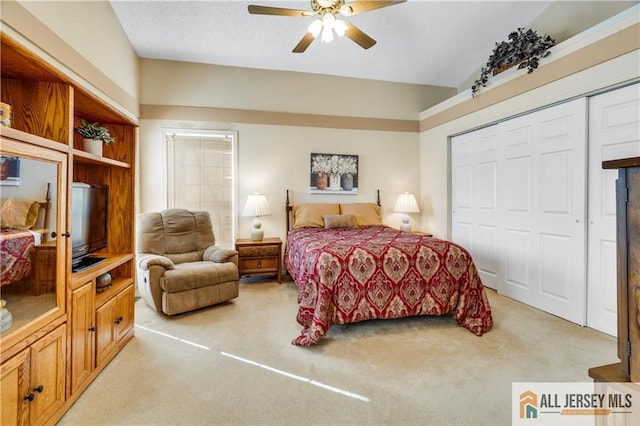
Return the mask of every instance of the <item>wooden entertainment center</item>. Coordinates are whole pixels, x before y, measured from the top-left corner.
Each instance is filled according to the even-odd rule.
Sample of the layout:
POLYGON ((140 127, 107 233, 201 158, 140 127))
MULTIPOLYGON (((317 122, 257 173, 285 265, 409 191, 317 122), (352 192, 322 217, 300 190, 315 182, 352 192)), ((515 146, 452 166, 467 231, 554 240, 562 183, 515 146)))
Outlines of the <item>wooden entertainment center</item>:
POLYGON ((11 284, 1 290, 13 317, 13 325, 0 334, 0 384, 1 424, 55 424, 103 369, 134 335, 134 290, 135 274, 134 251, 134 191, 137 120, 94 93, 90 86, 50 64, 17 40, 2 32, 0 50, 1 72, 0 101, 12 106, 12 126, 0 128, 0 156, 22 159, 22 165, 34 164, 30 172, 20 174, 20 191, 51 181, 53 194, 50 220, 41 231, 48 236, 46 243, 34 249, 34 270, 38 273, 37 291, 5 291, 11 284), (109 185, 107 247, 98 253, 107 260, 76 273, 71 272, 72 211, 71 206, 71 182, 109 185), (107 127, 116 141, 103 147, 103 157, 83 152, 81 136, 75 130, 81 118, 107 127), (112 275, 112 285, 104 291, 96 292, 96 278, 105 273, 112 275), (44 177, 45 170, 51 170, 53 175, 44 177))
POLYGON ((618 357, 621 362, 589 369, 589 375, 595 382, 640 382, 640 157, 603 161, 603 169, 618 169, 618 177, 616 181, 616 210, 617 270, 618 357))

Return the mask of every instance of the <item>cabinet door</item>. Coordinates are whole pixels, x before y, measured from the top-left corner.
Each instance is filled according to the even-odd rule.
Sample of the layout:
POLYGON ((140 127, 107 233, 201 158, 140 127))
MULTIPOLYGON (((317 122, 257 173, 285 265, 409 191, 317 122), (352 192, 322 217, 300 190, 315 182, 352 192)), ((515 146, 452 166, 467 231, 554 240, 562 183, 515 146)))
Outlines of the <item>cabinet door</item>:
POLYGON ((34 425, 44 423, 65 403, 65 388, 66 346, 66 325, 62 325, 44 337, 34 343, 31 347, 30 359, 31 365, 31 392, 35 395, 30 404, 30 423, 34 425))
POLYGON ((116 317, 114 318, 115 336, 116 341, 118 341, 125 336, 128 331, 133 327, 134 317, 134 287, 130 286, 119 294, 116 299, 117 299, 116 317))
POLYGON ((95 333, 96 329, 94 322, 95 313, 94 306, 94 296, 95 292, 93 283, 92 281, 73 291, 71 297, 71 390, 71 394, 74 394, 78 389, 91 374, 94 368, 95 333))
POLYGON ((25 397, 29 392, 29 370, 30 364, 29 349, 25 349, 1 365, 0 370, 0 424, 9 426, 12 425, 27 424, 28 420, 29 404, 25 397))
POLYGON ((12 236, 10 245, 6 238, 1 245, 0 280, 3 284, 2 297, 6 302, 6 307, 12 314, 12 324, 0 334, 0 343, 3 348, 9 348, 28 336, 36 329, 63 315, 65 310, 65 276, 67 239, 66 216, 66 179, 68 175, 67 154, 9 138, 3 134, 0 138, 0 164, 12 163, 12 168, 2 180, 2 200, 14 199, 11 204, 4 204, 3 227, 8 227, 12 236), (17 200, 35 200, 39 203, 27 203, 17 200), (30 226, 30 233, 20 229, 30 226))
POLYGON ((100 365, 100 364, 115 344, 116 340, 114 321, 116 309, 117 298, 113 298, 96 310, 96 325, 97 329, 96 348, 96 365, 100 365))
POLYGON ((120 339, 122 339, 133 326, 134 316, 134 287, 130 286, 96 310, 97 339, 96 346, 96 365, 99 365, 107 356, 120 339))

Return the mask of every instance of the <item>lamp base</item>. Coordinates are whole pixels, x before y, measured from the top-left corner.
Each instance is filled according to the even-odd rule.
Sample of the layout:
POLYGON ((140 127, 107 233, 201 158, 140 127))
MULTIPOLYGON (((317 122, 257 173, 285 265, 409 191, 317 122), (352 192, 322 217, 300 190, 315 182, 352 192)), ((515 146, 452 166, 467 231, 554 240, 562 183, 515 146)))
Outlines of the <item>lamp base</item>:
POLYGON ((404 232, 411 232, 411 227, 409 221, 409 219, 407 215, 404 216, 402 220, 402 225, 400 226, 400 230, 404 232))
POLYGON ((251 240, 254 241, 262 241, 264 236, 264 232, 261 228, 261 224, 258 218, 259 217, 256 217, 253 224, 253 228, 251 232, 251 240))

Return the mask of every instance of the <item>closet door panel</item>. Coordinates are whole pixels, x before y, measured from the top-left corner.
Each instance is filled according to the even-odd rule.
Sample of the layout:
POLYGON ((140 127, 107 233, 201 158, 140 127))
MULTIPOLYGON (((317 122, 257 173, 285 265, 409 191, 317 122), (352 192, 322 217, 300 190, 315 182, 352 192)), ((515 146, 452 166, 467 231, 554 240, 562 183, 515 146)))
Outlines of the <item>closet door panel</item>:
MULTIPOLYGON (((523 298, 519 295, 512 295, 518 300, 581 325, 585 324, 586 276, 585 218, 586 194, 586 100, 579 99, 574 101, 548 108, 502 123, 505 137, 515 133, 524 134, 525 124, 529 138, 526 146, 531 160, 529 170, 529 198, 530 209, 527 215, 516 216, 512 211, 507 211, 507 222, 514 229, 530 232, 529 280, 532 291, 523 298)), ((522 143, 512 149, 525 149, 522 143)))
POLYGON ((602 161, 623 158, 640 156, 640 84, 635 84, 589 98, 589 172, 588 177, 589 193, 588 216, 588 285, 587 326, 617 337, 616 240, 616 206, 615 183, 618 174, 616 170, 602 170, 602 161))
POLYGON ((505 238, 504 251, 500 254, 503 259, 502 263, 505 270, 505 286, 501 286, 499 290, 513 298, 526 300, 531 297, 532 288, 530 279, 531 249, 531 233, 520 229, 506 229, 505 234, 505 238))
POLYGON ((497 257, 498 246, 497 225, 498 191, 497 142, 496 125, 471 133, 452 138, 451 145, 452 158, 455 165, 452 169, 452 186, 454 195, 452 199, 452 239, 467 249, 473 257, 480 276, 485 286, 495 289, 497 280, 497 257))

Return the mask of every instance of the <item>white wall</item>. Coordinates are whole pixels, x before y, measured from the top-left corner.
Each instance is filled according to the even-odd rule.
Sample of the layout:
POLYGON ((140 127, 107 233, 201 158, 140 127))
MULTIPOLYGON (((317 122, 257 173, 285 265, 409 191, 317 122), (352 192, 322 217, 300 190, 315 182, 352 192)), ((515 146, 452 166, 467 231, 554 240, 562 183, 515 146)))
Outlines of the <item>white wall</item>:
MULTIPOLYGON (((165 184, 166 180, 165 149, 162 133, 162 128, 180 128, 234 130, 238 132, 238 190, 239 210, 243 206, 248 194, 259 192, 266 194, 273 215, 260 218, 266 236, 279 236, 284 239, 286 235, 285 216, 285 191, 290 188, 290 199, 292 203, 309 202, 376 202, 376 190, 380 189, 385 223, 399 228, 402 215, 392 212, 397 196, 406 191, 418 194, 420 190, 419 155, 419 139, 417 133, 356 130, 343 130, 305 127, 205 122, 194 122, 142 119, 139 142, 140 162, 138 169, 141 189, 139 200, 140 212, 155 211, 166 208, 165 184), (358 196, 340 195, 309 194, 309 162, 311 152, 354 154, 359 156, 359 192, 358 196)), ((251 230, 252 218, 239 217, 238 237, 248 238, 251 230)), ((413 229, 420 229, 419 215, 411 215, 413 229)))

